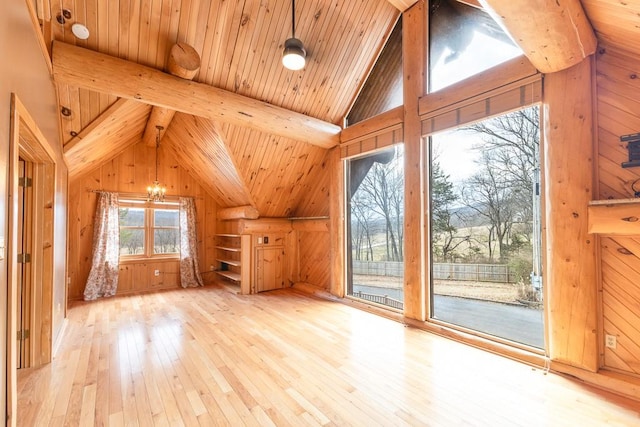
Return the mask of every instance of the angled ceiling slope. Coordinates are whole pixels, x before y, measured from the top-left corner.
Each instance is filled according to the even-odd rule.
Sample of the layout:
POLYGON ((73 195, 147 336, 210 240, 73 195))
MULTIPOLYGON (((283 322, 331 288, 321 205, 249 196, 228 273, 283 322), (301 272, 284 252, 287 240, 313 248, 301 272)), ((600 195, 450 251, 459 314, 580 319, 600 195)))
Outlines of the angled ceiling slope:
POLYGON ((272 217, 289 217, 295 215, 300 202, 305 195, 315 189, 315 184, 321 178, 324 160, 328 151, 319 147, 293 140, 225 123, 221 129, 230 154, 238 168, 238 172, 249 191, 254 204, 261 216, 272 217))
POLYGON ((70 179, 74 179, 95 168, 104 162, 113 158, 131 145, 139 141, 144 130, 151 107, 146 104, 131 100, 119 99, 97 118, 64 146, 64 155, 68 167, 70 179))
POLYGON ((201 67, 195 81, 274 105, 334 124, 340 124, 362 82, 372 65, 400 12, 387 0, 352 1, 348 0, 318 0, 296 4, 296 36, 303 40, 308 52, 308 65, 298 73, 285 70, 280 61, 284 42, 291 34, 291 1, 274 1, 252 0, 194 2, 189 0, 161 0, 145 3, 122 0, 109 1, 109 7, 97 7, 95 0, 77 0, 71 3, 51 2, 51 39, 86 48, 160 70, 166 69, 168 49, 177 42, 184 42, 194 47, 201 57, 201 67), (71 25, 76 22, 85 24, 91 35, 87 40, 79 40, 71 33, 71 25), (61 7, 68 8, 71 18, 60 24, 55 19, 61 12, 61 7))
POLYGON ((162 145, 174 153, 180 164, 193 176, 197 178, 200 184, 215 200, 220 207, 230 207, 254 204, 242 180, 238 175, 236 168, 220 133, 213 121, 182 113, 177 113, 166 132, 162 145))

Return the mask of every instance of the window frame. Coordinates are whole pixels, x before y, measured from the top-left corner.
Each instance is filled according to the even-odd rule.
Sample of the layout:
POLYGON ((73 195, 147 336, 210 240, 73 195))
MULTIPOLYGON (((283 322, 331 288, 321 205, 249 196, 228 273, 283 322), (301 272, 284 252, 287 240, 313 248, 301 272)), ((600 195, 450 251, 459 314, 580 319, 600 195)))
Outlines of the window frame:
MULTIPOLYGON (((119 208, 135 208, 144 210, 144 223, 142 227, 138 226, 125 226, 126 229, 144 230, 144 242, 143 253, 133 254, 120 254, 119 257, 121 263, 151 260, 180 260, 180 251, 178 246, 178 252, 155 254, 154 250, 155 230, 173 229, 177 229, 179 234, 179 224, 176 226, 155 226, 155 210, 176 211, 179 215, 179 202, 176 200, 167 200, 163 202, 155 202, 144 199, 127 198, 119 200, 119 208)), ((123 230, 123 226, 119 225, 119 230, 123 230)))

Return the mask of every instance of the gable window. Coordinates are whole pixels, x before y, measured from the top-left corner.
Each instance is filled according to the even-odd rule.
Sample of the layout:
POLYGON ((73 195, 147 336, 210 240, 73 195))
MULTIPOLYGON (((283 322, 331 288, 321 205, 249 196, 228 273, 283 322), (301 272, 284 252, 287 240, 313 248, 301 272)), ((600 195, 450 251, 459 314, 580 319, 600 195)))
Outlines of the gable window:
POLYGON ((430 47, 429 70, 429 93, 435 92, 521 55, 522 51, 489 15, 481 8, 470 6, 454 0, 431 0, 429 14, 430 47))
POLYGON ((119 211, 120 243, 120 259, 133 258, 150 258, 155 257, 178 258, 180 250, 179 215, 178 204, 174 202, 156 203, 137 200, 121 200, 119 211))

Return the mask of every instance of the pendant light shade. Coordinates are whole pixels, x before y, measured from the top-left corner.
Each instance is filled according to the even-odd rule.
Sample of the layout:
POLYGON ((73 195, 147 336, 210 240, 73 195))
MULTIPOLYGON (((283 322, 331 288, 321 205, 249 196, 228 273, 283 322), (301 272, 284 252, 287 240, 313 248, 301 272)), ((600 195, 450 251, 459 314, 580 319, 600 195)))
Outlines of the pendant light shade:
POLYGON ((295 0, 292 0, 292 37, 286 40, 285 43, 282 61, 283 64, 286 68, 294 71, 303 69, 305 65, 306 51, 301 40, 297 39, 295 36, 295 0))
POLYGON ((284 50, 282 61, 283 65, 288 69, 293 70, 299 70, 305 67, 306 50, 304 49, 302 41, 296 38, 290 38, 285 41, 285 45, 284 50))

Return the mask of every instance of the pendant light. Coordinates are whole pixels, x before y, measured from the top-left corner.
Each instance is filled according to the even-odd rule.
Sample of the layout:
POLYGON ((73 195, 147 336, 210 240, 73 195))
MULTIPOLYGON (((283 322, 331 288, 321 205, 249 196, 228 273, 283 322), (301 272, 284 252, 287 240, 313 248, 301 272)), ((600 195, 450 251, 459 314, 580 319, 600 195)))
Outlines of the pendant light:
POLYGON ((306 51, 301 40, 297 39, 295 36, 295 0, 292 0, 292 37, 285 41, 282 63, 287 69, 295 71, 302 69, 305 65, 306 51))
POLYGON ((148 196, 146 201, 160 202, 164 202, 165 198, 166 188, 160 185, 158 179, 158 150, 160 143, 160 136, 161 132, 165 127, 158 125, 156 127, 158 131, 156 138, 155 157, 155 179, 151 185, 147 187, 148 196))

